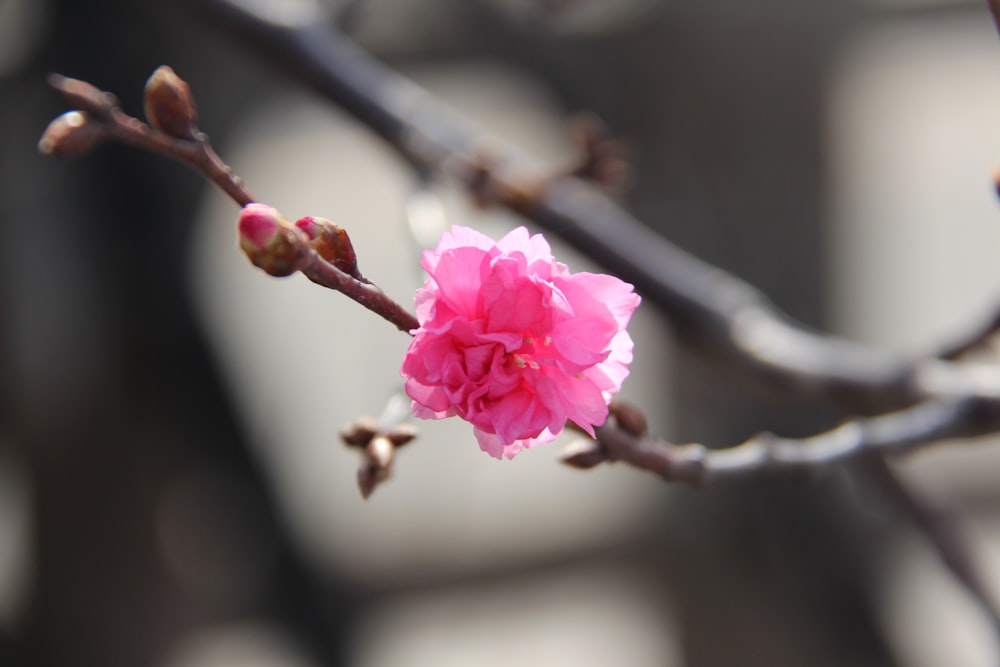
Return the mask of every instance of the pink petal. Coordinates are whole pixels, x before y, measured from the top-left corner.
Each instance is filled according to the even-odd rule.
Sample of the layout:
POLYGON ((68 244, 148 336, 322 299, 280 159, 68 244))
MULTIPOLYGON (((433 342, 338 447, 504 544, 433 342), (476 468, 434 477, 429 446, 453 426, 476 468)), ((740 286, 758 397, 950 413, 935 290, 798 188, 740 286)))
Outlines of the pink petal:
MULTIPOLYGON (((607 417, 608 411, 607 401, 600 389, 593 381, 585 377, 579 378, 545 368, 543 377, 538 378, 535 385, 540 399, 549 406, 553 414, 566 415, 560 421, 571 420, 593 436, 593 425, 603 424, 607 417), (556 409, 557 404, 561 409, 556 409)), ((550 424, 550 429, 556 427, 550 424)))
POLYGON ((488 269, 489 256, 479 248, 454 248, 441 255, 432 275, 437 287, 437 299, 446 303, 456 312, 471 318, 478 316, 477 307, 479 292, 481 288, 484 271, 488 269))
MULTIPOLYGON (((539 266, 549 267, 553 261, 550 246, 540 233, 529 237, 529 232, 525 227, 521 226, 510 232, 497 242, 496 246, 501 252, 508 253, 518 252, 524 256, 527 265, 535 264, 539 266)), ((548 268, 544 277, 548 278, 548 268)))
MULTIPOLYGON (((634 291, 634 286, 610 275, 581 272, 562 278, 580 288, 607 308, 615 319, 619 327, 624 329, 628 324, 632 315, 642 300, 634 291)), ((561 281, 553 281, 560 285, 561 281)))
MULTIPOLYGON (((405 389, 408 396, 413 400, 415 405, 418 405, 436 415, 447 413, 453 409, 443 390, 439 387, 430 387, 422 384, 411 378, 405 382, 405 389)), ((442 418, 436 416, 433 418, 442 418)))

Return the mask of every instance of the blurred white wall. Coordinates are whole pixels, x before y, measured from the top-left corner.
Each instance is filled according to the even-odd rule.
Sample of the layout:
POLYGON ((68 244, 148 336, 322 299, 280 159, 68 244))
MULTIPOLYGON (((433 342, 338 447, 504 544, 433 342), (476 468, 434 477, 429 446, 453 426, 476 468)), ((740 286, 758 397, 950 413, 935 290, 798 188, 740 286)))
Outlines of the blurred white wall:
MULTIPOLYGON (((864 31, 844 46, 831 86, 828 145, 831 169, 829 182, 832 321, 842 334, 871 344, 915 353, 935 347, 1000 308, 1000 205, 991 179, 1000 165, 1000 41, 984 7, 977 11, 905 16, 864 31)), ((900 534, 898 548, 884 558, 883 618, 904 664, 918 667, 995 665, 995 637, 985 618, 917 535, 900 534)), ((901 471, 938 500, 954 506, 969 521, 966 525, 996 594, 1000 594, 1000 519, 996 479, 1000 473, 1000 443, 990 439, 981 443, 938 448, 907 459, 901 471)))

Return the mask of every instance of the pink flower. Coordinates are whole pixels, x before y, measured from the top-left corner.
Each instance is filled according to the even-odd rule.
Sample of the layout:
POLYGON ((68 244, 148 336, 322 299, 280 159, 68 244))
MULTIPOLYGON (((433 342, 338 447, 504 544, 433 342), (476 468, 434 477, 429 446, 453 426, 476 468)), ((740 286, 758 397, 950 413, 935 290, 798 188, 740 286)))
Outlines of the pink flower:
POLYGON ((442 236, 436 249, 423 252, 422 265, 430 276, 415 297, 419 327, 403 361, 402 371, 415 416, 438 419, 456 415, 472 423, 481 448, 495 458, 511 458, 524 448, 553 440, 570 420, 589 433, 608 418, 608 403, 629 373, 633 344, 625 328, 640 299, 631 286, 612 276, 589 273, 571 274, 565 265, 554 261, 546 239, 519 227, 497 242, 472 229, 456 226, 442 236))

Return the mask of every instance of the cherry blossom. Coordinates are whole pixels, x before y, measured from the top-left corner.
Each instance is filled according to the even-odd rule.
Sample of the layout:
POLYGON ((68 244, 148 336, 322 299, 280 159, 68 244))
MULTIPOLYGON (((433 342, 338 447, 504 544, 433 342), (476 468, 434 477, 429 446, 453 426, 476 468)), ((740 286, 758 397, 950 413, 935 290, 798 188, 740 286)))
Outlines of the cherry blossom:
POLYGON ((481 448, 495 458, 511 458, 525 448, 553 440, 570 420, 588 433, 606 420, 611 396, 620 390, 633 356, 633 343, 625 327, 640 301, 632 286, 612 276, 592 273, 571 273, 565 265, 555 261, 543 235, 530 236, 525 227, 516 228, 498 242, 470 228, 456 226, 442 236, 436 248, 423 252, 422 265, 429 277, 415 297, 419 325, 401 368, 416 417, 438 419, 456 415, 472 423, 481 448))

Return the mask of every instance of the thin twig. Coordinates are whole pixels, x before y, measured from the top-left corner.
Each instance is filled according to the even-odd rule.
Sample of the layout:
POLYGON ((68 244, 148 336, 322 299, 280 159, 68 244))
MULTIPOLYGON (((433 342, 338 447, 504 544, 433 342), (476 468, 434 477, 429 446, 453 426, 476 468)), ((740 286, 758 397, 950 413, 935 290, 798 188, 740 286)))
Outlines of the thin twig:
POLYGON ((256 200, 233 170, 222 161, 212 147, 204 133, 200 133, 196 140, 175 139, 133 117, 129 116, 120 110, 112 112, 111 121, 112 137, 123 143, 159 153, 183 163, 200 173, 216 185, 240 206, 244 206, 256 200))
MULTIPOLYGON (((172 136, 126 113, 121 109, 115 96, 97 89, 89 83, 56 74, 48 76, 48 83, 70 102, 89 114, 87 122, 100 125, 107 138, 164 155, 187 165, 214 183, 241 207, 253 202, 254 198, 237 175, 221 159, 214 150, 205 134, 199 132, 191 139, 172 136)), ((45 148, 44 139, 40 146, 44 152, 52 152, 53 147, 45 148)))
POLYGON ((392 323, 400 330, 408 333, 420 326, 418 320, 404 307, 395 301, 376 285, 368 281, 363 281, 351 276, 325 260, 312 250, 307 256, 307 260, 299 269, 304 275, 317 284, 340 292, 392 323))

